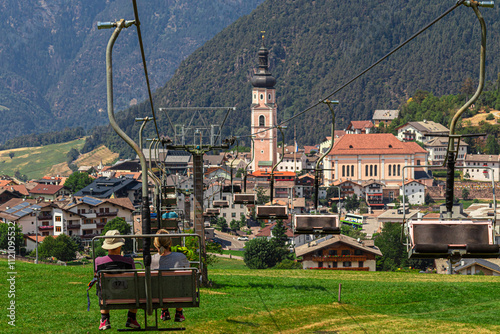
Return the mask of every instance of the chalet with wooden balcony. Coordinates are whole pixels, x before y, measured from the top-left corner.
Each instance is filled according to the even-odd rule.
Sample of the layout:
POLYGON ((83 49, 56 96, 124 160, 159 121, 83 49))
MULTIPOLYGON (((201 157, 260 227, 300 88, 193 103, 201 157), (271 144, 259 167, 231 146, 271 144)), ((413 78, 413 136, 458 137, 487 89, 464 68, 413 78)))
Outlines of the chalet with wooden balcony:
POLYGON ((381 252, 374 244, 373 240, 365 240, 357 241, 356 239, 343 235, 335 235, 330 238, 325 238, 316 240, 295 248, 296 256, 302 258, 303 269, 349 270, 360 271, 376 271, 376 256, 382 256, 381 252))

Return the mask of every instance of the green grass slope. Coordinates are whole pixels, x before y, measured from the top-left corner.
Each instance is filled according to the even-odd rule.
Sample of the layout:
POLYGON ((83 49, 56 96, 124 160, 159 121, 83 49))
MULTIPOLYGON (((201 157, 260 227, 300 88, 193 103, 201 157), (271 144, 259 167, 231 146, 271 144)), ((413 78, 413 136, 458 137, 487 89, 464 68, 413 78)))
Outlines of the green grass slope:
MULTIPOLYGON (((209 277, 214 283, 213 287, 201 289, 201 308, 185 310, 187 333, 409 333, 500 333, 500 320, 496 311, 500 305, 498 277, 374 272, 311 271, 307 270, 262 270, 228 269, 226 261, 222 259, 219 264, 209 269, 209 277), (342 282, 342 304, 337 303, 338 284, 342 282)), ((1 309, 4 314, 0 323, 0 332, 23 333, 97 333, 100 315, 95 290, 91 291, 91 309, 87 313, 86 286, 92 275, 92 267, 66 267, 30 264, 17 261, 15 265, 16 274, 16 327, 8 326, 6 315, 8 282, 4 279, 0 281, 1 309)), ((126 311, 116 311, 111 314, 112 333, 125 326, 126 311)), ((0 265, 6 277, 7 261, 2 258, 0 265)), ((143 314, 139 312, 138 321, 144 325, 143 314)), ((160 325, 175 326, 171 321, 160 325)))
POLYGON ((46 174, 51 169, 53 165, 65 162, 67 153, 73 148, 81 150, 85 142, 85 139, 78 139, 69 142, 44 146, 20 148, 0 151, 0 174, 5 174, 13 176, 18 169, 21 174, 27 175, 30 178, 40 178, 46 174), (10 158, 8 153, 14 153, 14 157, 10 158))

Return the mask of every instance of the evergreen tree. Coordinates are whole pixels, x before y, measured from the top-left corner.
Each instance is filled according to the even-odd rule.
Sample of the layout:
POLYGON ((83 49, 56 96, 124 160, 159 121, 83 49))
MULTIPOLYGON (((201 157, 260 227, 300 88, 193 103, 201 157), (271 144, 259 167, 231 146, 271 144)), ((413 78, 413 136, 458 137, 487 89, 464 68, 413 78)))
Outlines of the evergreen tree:
POLYGON ((487 154, 496 155, 500 153, 500 145, 498 144, 498 140, 492 135, 488 135, 485 149, 485 153, 487 154))
POLYGON ((67 179, 64 184, 64 185, 70 192, 74 194, 75 193, 89 185, 93 182, 93 180, 87 173, 83 172, 73 172, 67 179))

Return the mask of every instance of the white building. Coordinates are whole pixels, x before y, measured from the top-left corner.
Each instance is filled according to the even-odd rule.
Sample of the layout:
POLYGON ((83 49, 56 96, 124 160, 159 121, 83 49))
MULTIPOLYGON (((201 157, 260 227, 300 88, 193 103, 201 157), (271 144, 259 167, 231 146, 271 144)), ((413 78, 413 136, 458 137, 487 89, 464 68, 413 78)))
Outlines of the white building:
POLYGON ((424 120, 420 122, 409 122, 397 128, 398 132, 397 138, 401 141, 412 141, 414 140, 422 142, 428 141, 432 139, 437 138, 432 136, 434 134, 448 134, 450 130, 443 125, 432 121, 424 120))
MULTIPOLYGON (((407 196, 409 204, 416 205, 420 205, 425 203, 425 192, 426 186, 420 182, 414 180, 410 180, 406 182, 405 181, 404 194, 407 196)), ((403 188, 401 185, 400 192, 400 196, 404 195, 403 194, 403 188)))
MULTIPOLYGON (((448 139, 443 137, 436 137, 436 138, 429 140, 424 143, 424 147, 429 153, 428 159, 430 164, 435 165, 442 165, 446 157, 445 156, 447 151, 448 143, 448 139)), ((464 162, 465 155, 467 154, 467 150, 468 144, 460 140, 459 152, 457 158, 456 157, 457 166, 463 166, 464 162)))
POLYGON ((473 180, 478 181, 487 181, 491 182, 492 178, 496 181, 500 180, 500 155, 488 155, 470 154, 465 155, 465 163, 464 167, 467 167, 463 170, 464 178, 473 180), (492 170, 481 168, 483 167, 490 167, 492 170))

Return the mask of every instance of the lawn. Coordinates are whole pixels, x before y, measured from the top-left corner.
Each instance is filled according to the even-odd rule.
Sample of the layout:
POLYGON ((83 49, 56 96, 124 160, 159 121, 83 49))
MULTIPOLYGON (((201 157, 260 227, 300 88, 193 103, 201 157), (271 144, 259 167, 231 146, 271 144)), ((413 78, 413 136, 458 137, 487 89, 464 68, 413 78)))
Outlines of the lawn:
MULTIPOLYGON (((201 308, 185 310, 187 333, 399 333, 404 332, 423 333, 500 333, 500 318, 497 311, 500 306, 500 278, 488 276, 470 276, 404 273, 295 270, 265 270, 233 269, 237 260, 221 259, 218 264, 209 269, 209 278, 213 283, 213 288, 201 288, 201 308), (342 303, 337 303, 338 283, 342 283, 342 303)), ((7 325, 7 282, 5 278, 0 281, 1 308, 5 314, 1 317, 0 332, 26 333, 97 333, 99 314, 95 290, 91 291, 91 309, 87 313, 86 285, 92 274, 92 267, 66 267, 24 263, 17 261, 16 266, 16 328, 7 325)), ((115 311, 111 315, 112 332, 124 326, 126 311, 115 311)), ((0 267, 7 273, 7 262, 1 258, 0 267)), ((143 325, 143 315, 139 314, 138 319, 143 325)))

